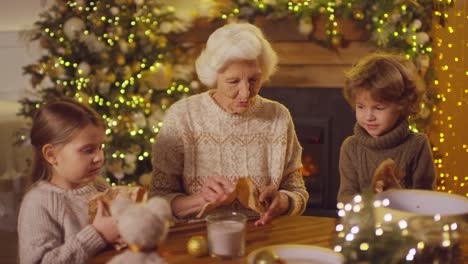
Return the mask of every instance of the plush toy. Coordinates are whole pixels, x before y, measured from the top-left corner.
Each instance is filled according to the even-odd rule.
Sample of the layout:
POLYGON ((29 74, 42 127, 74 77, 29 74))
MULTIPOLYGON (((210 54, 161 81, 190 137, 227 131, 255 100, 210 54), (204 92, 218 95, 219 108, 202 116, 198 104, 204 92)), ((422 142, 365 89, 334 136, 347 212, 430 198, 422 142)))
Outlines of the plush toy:
POLYGON ((154 263, 158 264, 167 262, 157 254, 157 247, 161 242, 165 240, 169 227, 169 220, 172 216, 171 209, 167 201, 162 198, 156 197, 150 199, 145 203, 134 203, 127 199, 119 197, 113 201, 110 208, 112 216, 116 219, 118 228, 122 238, 128 245, 128 249, 121 254, 112 258, 109 263, 113 264, 136 263, 154 263))

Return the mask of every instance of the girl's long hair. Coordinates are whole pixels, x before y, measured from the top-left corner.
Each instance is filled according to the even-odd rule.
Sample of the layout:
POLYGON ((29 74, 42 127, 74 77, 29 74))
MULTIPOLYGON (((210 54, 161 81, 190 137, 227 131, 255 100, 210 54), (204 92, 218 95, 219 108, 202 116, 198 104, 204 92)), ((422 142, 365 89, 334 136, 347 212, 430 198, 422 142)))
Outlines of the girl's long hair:
POLYGON ((33 183, 42 180, 49 180, 51 175, 51 166, 45 159, 43 155, 42 149, 46 144, 50 144, 54 145, 67 143, 82 129, 91 124, 97 127, 105 127, 104 122, 99 114, 88 106, 69 99, 59 99, 45 104, 37 111, 33 119, 33 124, 30 133, 31 143, 34 149, 31 176, 33 183))

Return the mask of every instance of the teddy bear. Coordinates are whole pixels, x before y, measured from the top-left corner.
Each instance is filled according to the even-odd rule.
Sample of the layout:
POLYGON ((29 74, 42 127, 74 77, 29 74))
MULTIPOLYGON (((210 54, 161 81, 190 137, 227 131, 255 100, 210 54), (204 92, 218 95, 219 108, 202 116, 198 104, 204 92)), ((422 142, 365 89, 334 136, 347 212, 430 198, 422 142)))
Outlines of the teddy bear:
POLYGON ((122 238, 128 245, 128 249, 111 259, 109 263, 112 264, 137 263, 154 263, 158 264, 167 263, 157 252, 157 246, 165 240, 169 227, 169 221, 172 216, 171 208, 169 204, 165 199, 158 197, 154 197, 150 199, 145 203, 134 203, 129 199, 118 197, 112 203, 110 208, 111 214, 116 220, 118 228, 122 238))

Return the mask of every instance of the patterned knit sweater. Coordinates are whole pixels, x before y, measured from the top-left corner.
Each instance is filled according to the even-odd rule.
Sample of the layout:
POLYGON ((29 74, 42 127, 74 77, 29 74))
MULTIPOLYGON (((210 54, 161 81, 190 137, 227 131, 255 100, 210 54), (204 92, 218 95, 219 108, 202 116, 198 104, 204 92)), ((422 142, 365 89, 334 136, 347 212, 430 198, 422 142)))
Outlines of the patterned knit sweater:
POLYGON ((382 161, 389 158, 393 159, 399 168, 405 173, 405 177, 400 182, 404 188, 417 189, 433 189, 435 177, 435 172, 432 155, 428 140, 426 135, 419 133, 414 133, 409 130, 407 121, 402 121, 393 129, 384 135, 376 138, 372 137, 360 126, 356 123, 354 130, 354 135, 347 138, 341 146, 339 166, 340 176, 340 186, 337 201, 345 202, 349 201, 353 196, 362 192, 364 188, 369 188, 371 185, 373 174, 382 161))
POLYGON ((77 263, 86 263, 90 257, 94 255, 106 246, 106 242, 92 225, 88 224, 88 198, 97 192, 96 188, 91 184, 79 189, 69 190, 65 190, 43 181, 37 183, 34 188, 30 190, 24 198, 20 210, 18 224, 19 248, 19 255, 20 263, 64 263, 68 264, 77 263))
MULTIPOLYGON (((269 185, 273 185, 288 196, 290 202, 289 215, 299 215, 304 211, 308 197, 300 171, 302 148, 299 143, 289 111, 282 104, 257 96, 252 106, 245 112, 241 114, 233 114, 226 112, 219 107, 211 97, 213 90, 176 102, 167 112, 164 125, 159 133, 153 149, 153 179, 150 189, 150 194, 162 195, 171 200, 178 195, 185 194, 191 195, 199 192, 209 176, 223 176, 229 179, 234 183, 239 177, 250 177, 260 191, 269 185)), ((250 215, 254 212, 240 207, 235 202, 232 207, 250 215)))

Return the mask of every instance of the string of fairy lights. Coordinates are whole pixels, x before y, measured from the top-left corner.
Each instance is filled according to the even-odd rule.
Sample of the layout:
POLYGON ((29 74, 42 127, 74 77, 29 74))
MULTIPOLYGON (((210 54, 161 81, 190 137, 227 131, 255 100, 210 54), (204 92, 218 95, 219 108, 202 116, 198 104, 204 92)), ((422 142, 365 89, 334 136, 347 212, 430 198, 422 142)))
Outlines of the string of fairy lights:
POLYGON ((424 254, 432 254, 439 247, 444 249, 446 253, 438 252, 437 258, 442 263, 456 263, 457 250, 460 251, 461 226, 457 219, 436 214, 432 217, 420 218, 391 209, 389 198, 373 199, 369 193, 355 196, 349 203, 338 203, 338 214, 341 221, 335 226, 336 236, 334 251, 342 253, 348 262, 393 263, 424 263, 424 254))
POLYGON ((434 12, 435 17, 444 17, 448 23, 443 27, 435 23, 434 33, 435 57, 435 62, 437 73, 437 77, 433 82, 440 103, 432 108, 434 119, 434 128, 435 132, 432 137, 435 142, 433 150, 437 155, 435 161, 438 173, 438 183, 437 190, 444 191, 450 193, 459 193, 468 197, 468 190, 465 183, 468 182, 468 176, 464 167, 464 161, 468 152, 468 142, 465 141, 466 137, 463 132, 464 115, 467 111, 467 105, 468 89, 465 87, 468 80, 468 65, 466 59, 466 52, 468 48, 467 31, 468 13, 467 15, 468 4, 464 1, 459 1, 455 3, 455 8, 447 10, 444 12, 434 12))

